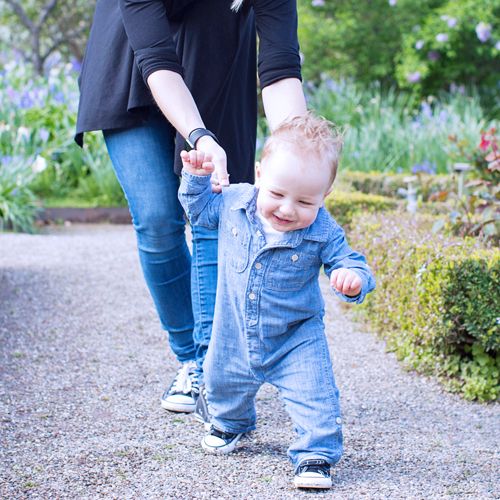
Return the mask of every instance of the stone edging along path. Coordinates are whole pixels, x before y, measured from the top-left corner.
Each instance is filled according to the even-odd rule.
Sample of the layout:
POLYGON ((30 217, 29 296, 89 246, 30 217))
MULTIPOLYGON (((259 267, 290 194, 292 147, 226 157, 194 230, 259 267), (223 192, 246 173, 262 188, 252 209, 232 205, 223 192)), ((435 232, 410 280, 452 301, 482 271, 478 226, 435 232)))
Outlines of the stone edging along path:
POLYGON ((258 429, 241 442, 235 453, 222 457, 203 454, 199 444, 204 429, 188 415, 166 413, 160 408, 159 397, 178 366, 169 351, 140 272, 132 229, 124 225, 73 225, 69 227, 50 227, 39 235, 0 234, 0 498, 239 499, 324 498, 347 499, 442 499, 498 499, 499 405, 470 403, 443 391, 434 381, 403 371, 392 355, 385 352, 383 343, 365 331, 365 326, 351 321, 349 312, 329 293, 327 280, 321 280, 327 305, 326 326, 343 408, 345 455, 334 471, 334 490, 327 492, 297 492, 292 485, 292 471, 285 452, 293 436, 293 429, 275 390, 265 386, 257 397, 258 429))
POLYGON ((52 208, 44 208, 37 214, 37 222, 47 224, 60 221, 66 221, 74 223, 96 223, 107 222, 115 224, 128 224, 132 221, 127 207, 106 207, 84 208, 60 207, 54 207, 52 208))

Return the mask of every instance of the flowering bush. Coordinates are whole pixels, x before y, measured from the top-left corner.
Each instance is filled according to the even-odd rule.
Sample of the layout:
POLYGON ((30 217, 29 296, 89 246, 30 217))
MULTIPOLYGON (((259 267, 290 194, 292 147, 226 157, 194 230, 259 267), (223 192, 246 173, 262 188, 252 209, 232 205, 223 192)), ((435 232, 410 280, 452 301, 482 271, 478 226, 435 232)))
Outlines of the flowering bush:
POLYGON ((439 2, 439 6, 420 21, 415 22, 413 28, 403 35, 402 48, 396 72, 399 85, 404 88, 411 88, 427 95, 450 85, 471 84, 489 86, 494 89, 498 84, 498 79, 500 48, 500 34, 498 22, 500 15, 500 0, 449 0, 444 2, 439 2))
MULTIPOLYGON (((88 134, 85 149, 80 149, 73 141, 78 99, 76 77, 80 66, 76 63, 63 63, 57 56, 48 62, 48 74, 43 77, 37 76, 11 54, 0 53, 0 152, 0 192, 7 192, 11 194, 3 199, 4 208, 0 213, 0 219, 8 221, 7 213, 12 214, 27 201, 22 194, 29 192, 44 200, 69 196, 76 197, 91 205, 122 205, 126 202, 111 167, 101 134, 88 134), (18 189, 9 189, 15 184, 18 189)), ((24 230, 28 228, 27 219, 35 213, 29 210, 23 224, 7 224, 24 230)))
POLYGON ((305 87, 309 106, 332 121, 346 127, 345 144, 342 161, 342 168, 359 171, 379 171, 387 173, 410 172, 413 167, 420 170, 424 169, 441 174, 449 173, 451 169, 449 154, 446 148, 449 134, 454 134, 471 142, 475 141, 485 126, 492 127, 500 125, 498 121, 488 122, 477 94, 457 92, 440 94, 439 98, 430 97, 420 102, 412 94, 393 90, 384 91, 376 84, 366 87, 358 86, 349 81, 336 81, 324 76, 322 82, 317 86, 310 83, 305 87))

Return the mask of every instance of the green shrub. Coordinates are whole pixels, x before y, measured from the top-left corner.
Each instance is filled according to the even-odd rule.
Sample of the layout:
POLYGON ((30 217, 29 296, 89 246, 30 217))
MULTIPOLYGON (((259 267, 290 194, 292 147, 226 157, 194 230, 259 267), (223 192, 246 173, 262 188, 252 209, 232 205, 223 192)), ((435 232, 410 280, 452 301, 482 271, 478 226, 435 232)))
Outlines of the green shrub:
MULTIPOLYGON (((396 197, 399 189, 404 189, 408 185, 403 181, 408 174, 395 174, 375 172, 359 172, 343 171, 340 175, 340 179, 344 184, 352 187, 352 189, 368 194, 374 194, 391 197, 396 197)), ((435 175, 417 174, 418 179, 417 186, 419 195, 423 201, 427 201, 433 197, 437 197, 439 193, 448 192, 456 187, 456 181, 454 176, 444 175, 435 175)))
POLYGON ((410 172, 421 167, 439 174, 448 174, 451 169, 449 136, 455 136, 474 145, 479 142, 482 130, 490 128, 500 129, 497 113, 489 122, 487 111, 481 105, 479 96, 473 90, 470 94, 454 93, 441 93, 438 98, 430 97, 423 103, 407 92, 401 92, 394 89, 384 90, 377 84, 362 87, 350 81, 333 81, 325 78, 319 86, 306 86, 308 106, 319 114, 345 128, 345 142, 342 157, 342 168, 351 171, 375 171, 387 173, 410 172))
POLYGON ((0 231, 7 229, 12 229, 16 231, 33 232, 33 222, 37 209, 35 197, 29 187, 30 183, 36 174, 29 167, 25 166, 24 159, 15 158, 0 165, 0 231))
POLYGON ((378 195, 366 194, 358 192, 349 192, 335 191, 326 198, 325 203, 326 207, 340 225, 349 225, 356 214, 365 214, 394 209, 398 203, 396 200, 378 195))
POLYGON ((420 90, 425 95, 436 92, 452 83, 456 86, 462 84, 495 87, 498 81, 500 47, 499 42, 500 31, 498 21, 500 14, 500 2, 496 0, 448 0, 440 3, 418 23, 415 23, 415 29, 407 31, 403 36, 396 74, 400 86, 420 90))
POLYGON ((477 240, 452 238, 432 233, 431 228, 435 219, 429 216, 412 217, 401 212, 358 216, 353 220, 350 238, 353 245, 364 252, 377 278, 377 290, 366 302, 367 317, 386 340, 388 346, 407 367, 423 372, 437 375, 449 389, 461 392, 466 398, 487 401, 496 399, 500 393, 499 375, 500 371, 500 250, 482 248, 477 240))

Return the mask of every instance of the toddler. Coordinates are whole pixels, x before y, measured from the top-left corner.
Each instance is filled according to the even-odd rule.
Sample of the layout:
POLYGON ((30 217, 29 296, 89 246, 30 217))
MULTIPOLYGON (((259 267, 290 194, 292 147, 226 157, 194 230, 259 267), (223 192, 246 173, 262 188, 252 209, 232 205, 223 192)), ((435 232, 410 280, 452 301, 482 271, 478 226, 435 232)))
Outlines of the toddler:
POLYGON ((324 304, 318 281, 319 270, 323 265, 335 293, 344 301, 361 303, 367 293, 374 289, 375 281, 363 256, 350 248, 343 231, 324 208, 323 202, 335 178, 342 140, 326 120, 310 115, 285 120, 266 142, 257 171, 257 185, 239 184, 223 188, 222 194, 212 194, 209 174, 213 172, 213 164, 198 151, 182 152, 183 169, 179 197, 192 223, 219 230, 218 283, 212 337, 204 364, 205 381, 211 417, 211 429, 201 442, 207 452, 227 453, 232 451, 243 434, 255 428, 256 418, 254 401, 257 391, 265 381, 278 388, 297 433, 297 438, 287 451, 295 470, 294 484, 300 488, 331 488, 330 466, 338 462, 342 453, 341 419, 338 390, 335 384, 323 322, 324 304))

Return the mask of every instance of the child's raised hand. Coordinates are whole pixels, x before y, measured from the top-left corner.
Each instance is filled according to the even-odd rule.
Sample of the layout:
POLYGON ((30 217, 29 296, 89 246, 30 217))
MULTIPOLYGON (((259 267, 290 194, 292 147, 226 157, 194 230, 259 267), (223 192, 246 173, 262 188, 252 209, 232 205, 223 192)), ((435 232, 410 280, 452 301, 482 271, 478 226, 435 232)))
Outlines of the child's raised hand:
POLYGON ((330 276, 330 282, 331 286, 339 292, 345 295, 352 297, 357 296, 361 292, 362 284, 361 279, 357 273, 349 269, 345 268, 341 268, 333 271, 330 276))
POLYGON ((180 154, 182 162, 183 168, 188 172, 195 175, 210 175, 214 170, 214 165, 211 160, 211 155, 205 153, 201 151, 196 150, 192 150, 188 152, 184 150, 180 154))

